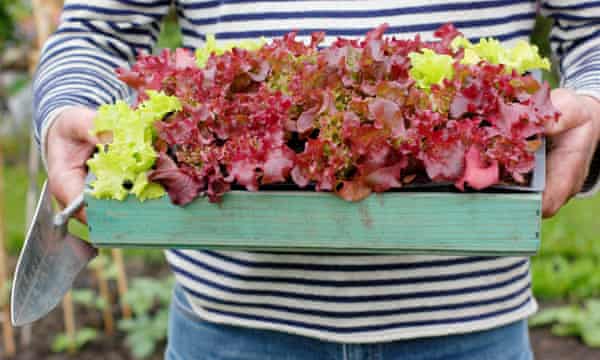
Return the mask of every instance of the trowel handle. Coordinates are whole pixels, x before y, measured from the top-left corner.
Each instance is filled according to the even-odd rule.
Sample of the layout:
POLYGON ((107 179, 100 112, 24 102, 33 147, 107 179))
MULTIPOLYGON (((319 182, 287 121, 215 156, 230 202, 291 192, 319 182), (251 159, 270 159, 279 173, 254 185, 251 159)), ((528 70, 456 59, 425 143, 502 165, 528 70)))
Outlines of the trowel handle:
POLYGON ((85 201, 83 192, 75 199, 64 209, 59 213, 55 215, 54 220, 54 226, 59 227, 64 226, 73 215, 76 212, 83 206, 85 201))

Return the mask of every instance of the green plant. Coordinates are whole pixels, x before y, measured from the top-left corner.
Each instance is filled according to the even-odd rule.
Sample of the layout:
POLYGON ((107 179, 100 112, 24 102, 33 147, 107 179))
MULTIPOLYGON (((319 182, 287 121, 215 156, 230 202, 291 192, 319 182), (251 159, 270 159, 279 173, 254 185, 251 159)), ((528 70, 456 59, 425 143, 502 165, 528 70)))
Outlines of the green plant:
POLYGON ((551 330, 554 335, 561 336, 578 336, 587 346, 594 347, 600 347, 600 300, 596 299, 590 299, 585 302, 584 306, 576 305, 571 305, 549 308, 541 311, 530 319, 529 323, 530 327, 547 326, 552 325, 551 330))
POLYGON ((25 225, 25 200, 28 183, 26 169, 22 166, 9 166, 4 167, 5 195, 5 201, 4 206, 6 219, 5 220, 7 235, 7 241, 6 245, 10 253, 16 254, 21 247, 24 239, 25 225))
MULTIPOLYGON (((548 58, 552 57, 552 52, 550 42, 550 34, 553 24, 553 19, 537 15, 535 25, 530 38, 531 42, 538 46, 541 55, 548 58)), ((559 81, 558 69, 557 64, 553 64, 551 71, 543 71, 543 78, 550 83, 551 87, 554 88, 558 85, 559 81)))
POLYGON ((86 289, 73 289, 71 292, 72 299, 75 304, 81 305, 91 309, 101 310, 105 309, 107 305, 105 299, 99 296, 97 292, 93 290, 85 288, 86 289))
POLYGON ((161 280, 150 278, 134 278, 124 300, 131 306, 134 316, 130 319, 121 319, 118 324, 119 329, 126 332, 126 343, 135 358, 145 358, 153 354, 159 344, 165 340, 167 335, 168 321, 168 308, 171 298, 171 294, 174 281, 173 277, 169 277, 161 280))
MULTIPOLYGON (((59 333, 54 338, 51 347, 53 352, 78 351, 90 342, 98 338, 99 335, 96 329, 88 327, 84 327, 76 331, 72 339, 67 333, 59 333)), ((106 306, 105 300, 98 295, 96 291, 85 288, 75 289, 71 290, 72 303, 80 305, 93 310, 103 310, 106 306)))
POLYGON ((7 41, 12 40, 13 36, 14 36, 15 24, 13 13, 13 5, 10 0, 0 0, 0 24, 3 24, 0 28, 0 49, 3 49, 7 41))
POLYGON ((19 23, 23 21, 26 17, 30 16, 31 10, 30 4, 26 1, 4 0, 0 0, 0 24, 2 25, 0 28, 0 51, 6 46, 8 42, 15 40, 20 40, 18 37, 19 23))
POLYGON ((98 332, 95 328, 84 327, 75 332, 73 339, 66 333, 61 333, 56 336, 55 337, 52 343, 51 348, 53 352, 77 351, 79 350, 88 343, 98 338, 98 332))
POLYGON ((589 198, 572 200, 560 210, 559 214, 551 219, 544 221, 542 229, 542 247, 539 254, 541 256, 563 255, 570 259, 574 259, 587 256, 600 257, 600 223, 595 219, 595 215, 600 211, 600 195, 589 198))
POLYGON ((181 30, 179 25, 175 16, 170 16, 165 19, 161 26, 161 29, 158 40, 156 45, 158 49, 162 49, 167 48, 174 49, 182 46, 183 43, 182 38, 181 30))
POLYGON ((544 221, 542 229, 542 242, 539 254, 532 259, 532 285, 535 296, 542 299, 582 300, 587 298, 600 296, 600 226, 593 216, 600 211, 600 195, 591 198, 573 200, 562 209, 554 218, 544 221))
POLYGON ((582 257, 571 259, 561 255, 555 255, 532 259, 533 290, 536 296, 542 299, 562 299, 579 300, 593 297, 600 296, 600 259, 592 256, 582 257))

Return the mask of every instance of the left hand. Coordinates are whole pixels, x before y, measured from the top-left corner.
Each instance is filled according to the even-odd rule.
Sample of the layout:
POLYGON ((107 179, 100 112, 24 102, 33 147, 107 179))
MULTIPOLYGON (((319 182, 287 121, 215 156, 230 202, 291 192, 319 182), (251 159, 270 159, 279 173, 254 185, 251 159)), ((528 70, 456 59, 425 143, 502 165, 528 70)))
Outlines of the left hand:
POLYGON ((572 90, 560 88, 552 91, 551 98, 554 105, 562 114, 557 122, 548 123, 545 130, 545 135, 549 137, 550 145, 546 163, 546 186, 543 196, 543 216, 547 218, 555 215, 562 206, 573 196, 580 191, 585 180, 597 145, 600 140, 600 101, 590 96, 578 95, 572 90))

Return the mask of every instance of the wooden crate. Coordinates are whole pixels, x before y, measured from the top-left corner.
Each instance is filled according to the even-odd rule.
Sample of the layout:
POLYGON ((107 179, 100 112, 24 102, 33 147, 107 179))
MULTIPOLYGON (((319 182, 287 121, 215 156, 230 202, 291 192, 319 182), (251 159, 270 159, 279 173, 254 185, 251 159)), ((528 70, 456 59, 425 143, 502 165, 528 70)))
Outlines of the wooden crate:
POLYGON ((87 196, 87 211, 92 244, 101 247, 145 247, 320 252, 348 252, 513 255, 530 255, 536 252, 540 243, 541 192, 505 193, 398 192, 373 195, 360 202, 349 203, 331 194, 302 191, 266 191, 258 192, 234 191, 226 194, 221 204, 211 204, 205 199, 199 199, 184 208, 172 205, 167 197, 142 203, 131 197, 124 202, 100 200, 87 196))

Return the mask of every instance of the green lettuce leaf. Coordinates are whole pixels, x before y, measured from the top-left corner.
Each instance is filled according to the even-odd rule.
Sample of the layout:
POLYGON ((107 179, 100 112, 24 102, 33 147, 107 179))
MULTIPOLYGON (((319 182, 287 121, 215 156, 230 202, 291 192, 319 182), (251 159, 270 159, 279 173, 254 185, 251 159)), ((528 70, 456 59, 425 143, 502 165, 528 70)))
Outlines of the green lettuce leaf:
POLYGON ((443 54, 438 54, 432 50, 427 48, 422 49, 422 53, 416 52, 412 52, 408 55, 411 61, 410 75, 416 82, 417 86, 424 89, 429 89, 434 84, 439 84, 445 79, 452 79, 454 75, 453 63, 454 61, 451 56, 443 54))
POLYGON ((520 40, 510 50, 508 54, 507 66, 515 69, 520 73, 536 69, 550 70, 550 61, 547 59, 540 56, 537 46, 529 44, 527 41, 520 40))
POLYGON ((544 58, 540 55, 537 47, 523 40, 517 41, 515 45, 509 49, 505 48, 498 40, 489 38, 483 38, 476 44, 471 43, 469 40, 463 37, 458 37, 453 40, 451 46, 454 51, 458 51, 460 48, 464 49, 464 56, 461 63, 466 64, 476 64, 483 60, 493 64, 503 64, 508 72, 515 70, 521 74, 534 69, 541 69, 550 70, 550 63, 548 59, 544 58))
POLYGON ((87 163, 90 170, 97 178, 91 184, 93 196, 104 199, 124 200, 128 194, 133 194, 141 201, 159 197, 164 195, 164 189, 158 184, 149 182, 145 173, 152 168, 157 156, 152 144, 154 136, 154 130, 153 123, 160 120, 169 113, 181 110, 181 103, 175 96, 168 96, 163 93, 149 90, 147 94, 149 98, 135 109, 131 109, 128 104, 120 100, 113 104, 102 105, 98 110, 94 123, 93 135, 110 132, 112 140, 109 144, 98 144, 98 151, 87 163))
POLYGON ((165 195, 165 190, 161 185, 157 183, 149 182, 146 173, 139 173, 132 187, 131 192, 142 202, 149 199, 159 198, 165 195))
POLYGON ((204 67, 207 61, 212 54, 220 55, 234 48, 244 49, 250 51, 255 51, 261 48, 266 43, 266 39, 262 37, 258 40, 243 40, 225 44, 221 46, 217 46, 216 39, 213 34, 207 34, 206 39, 205 46, 197 49, 195 53, 197 66, 201 68, 204 67))
POLYGON ((87 163, 90 171, 95 175, 96 179, 90 184, 93 190, 91 194, 97 198, 106 199, 124 200, 127 196, 128 192, 124 186, 125 183, 130 182, 135 178, 135 173, 132 168, 134 161, 133 157, 124 151, 117 151, 113 149, 108 149, 103 145, 98 145, 98 152, 87 163))

